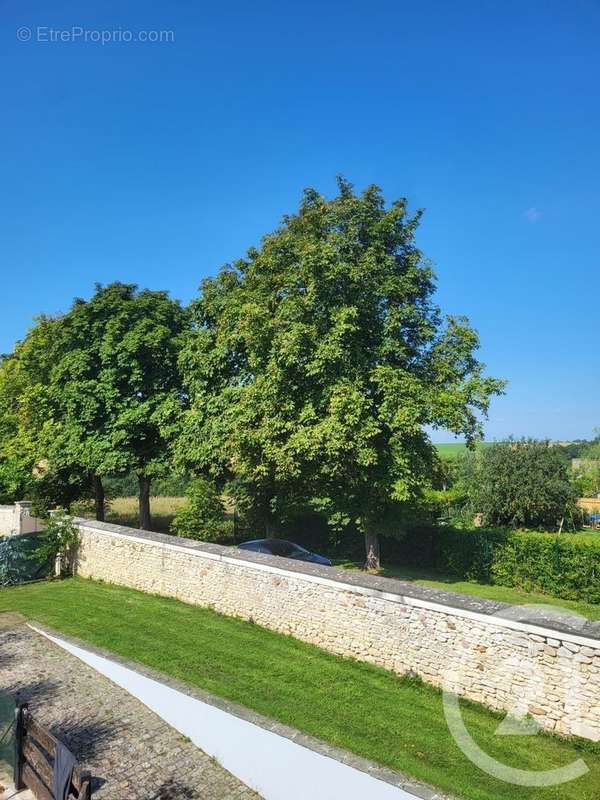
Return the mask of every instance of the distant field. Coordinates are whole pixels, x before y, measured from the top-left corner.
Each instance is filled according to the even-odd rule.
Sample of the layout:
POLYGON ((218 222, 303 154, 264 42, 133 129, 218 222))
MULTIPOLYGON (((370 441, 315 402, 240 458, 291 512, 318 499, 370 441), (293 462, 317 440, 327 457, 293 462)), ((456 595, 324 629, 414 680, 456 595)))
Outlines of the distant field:
MULTIPOLYGON (((459 442, 453 442, 451 443, 446 443, 436 444, 435 446, 440 456, 450 457, 456 457, 467 450, 465 443, 459 442)), ((479 448, 491 446, 492 442, 479 442, 476 446, 479 448)))
MULTIPOLYGON (((151 497, 150 502, 152 521, 152 527, 154 531, 168 533, 172 519, 185 502, 186 497, 151 497)), ((121 497, 110 500, 106 515, 106 521, 131 527, 139 527, 138 497, 121 497)), ((84 509, 83 516, 93 518, 93 511, 91 506, 84 509)))

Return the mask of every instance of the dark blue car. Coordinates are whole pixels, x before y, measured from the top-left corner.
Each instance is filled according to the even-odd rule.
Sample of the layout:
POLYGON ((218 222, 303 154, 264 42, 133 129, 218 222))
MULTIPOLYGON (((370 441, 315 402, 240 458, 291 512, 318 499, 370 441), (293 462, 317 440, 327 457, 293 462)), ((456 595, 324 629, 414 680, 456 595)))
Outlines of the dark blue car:
POLYGON ((239 549, 245 550, 299 560, 329 566, 333 563, 327 558, 318 554, 313 553, 294 543, 285 540, 275 539, 260 539, 246 542, 239 545, 239 549))

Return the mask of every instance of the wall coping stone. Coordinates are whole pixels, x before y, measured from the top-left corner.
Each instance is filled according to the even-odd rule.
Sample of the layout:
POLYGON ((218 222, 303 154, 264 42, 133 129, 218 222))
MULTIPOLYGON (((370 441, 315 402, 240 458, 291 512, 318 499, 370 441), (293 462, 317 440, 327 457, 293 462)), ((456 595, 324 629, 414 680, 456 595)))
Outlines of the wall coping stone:
POLYGON ((543 606, 516 606, 357 571, 343 570, 234 548, 190 539, 76 517, 74 522, 89 531, 110 536, 122 537, 133 541, 153 543, 169 549, 184 551, 201 557, 233 564, 237 562, 246 567, 289 576, 295 575, 308 581, 337 587, 366 596, 379 597, 391 601, 473 619, 520 631, 558 638, 600 650, 600 621, 591 621, 565 610, 555 614, 543 606))

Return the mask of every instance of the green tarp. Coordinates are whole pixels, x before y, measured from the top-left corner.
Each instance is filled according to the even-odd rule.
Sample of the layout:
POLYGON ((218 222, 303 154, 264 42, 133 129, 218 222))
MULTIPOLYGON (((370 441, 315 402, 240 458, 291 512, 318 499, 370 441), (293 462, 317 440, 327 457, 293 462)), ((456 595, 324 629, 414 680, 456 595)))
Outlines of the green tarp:
POLYGON ((14 734, 15 708, 16 708, 14 699, 6 693, 0 691, 0 773, 6 773, 11 776, 14 766, 14 757, 15 739, 14 734))
POLYGON ((13 585, 28 581, 44 578, 50 575, 52 566, 50 563, 42 563, 34 557, 34 553, 39 544, 39 534, 20 534, 0 539, 0 586, 13 585))

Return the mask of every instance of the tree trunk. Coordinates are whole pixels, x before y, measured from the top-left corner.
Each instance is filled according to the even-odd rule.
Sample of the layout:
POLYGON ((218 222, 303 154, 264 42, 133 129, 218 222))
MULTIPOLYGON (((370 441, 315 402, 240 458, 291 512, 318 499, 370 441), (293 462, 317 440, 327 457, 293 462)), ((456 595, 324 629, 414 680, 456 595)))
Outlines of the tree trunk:
POLYGON ((151 528, 150 501, 150 494, 151 480, 148 476, 138 475, 139 485, 139 529, 150 530, 151 528))
POLYGON ((105 517, 105 495, 101 476, 95 475, 93 477, 93 485, 95 501, 95 512, 96 520, 100 521, 104 521, 105 517))
POLYGON ((273 496, 266 490, 261 499, 261 507, 264 526, 265 538, 278 538, 278 522, 273 513, 273 496))
POLYGON ((372 570, 378 570, 380 567, 380 547, 378 534, 374 532, 365 533, 365 540, 366 556, 365 569, 372 570))

